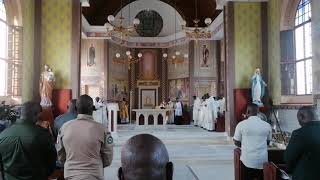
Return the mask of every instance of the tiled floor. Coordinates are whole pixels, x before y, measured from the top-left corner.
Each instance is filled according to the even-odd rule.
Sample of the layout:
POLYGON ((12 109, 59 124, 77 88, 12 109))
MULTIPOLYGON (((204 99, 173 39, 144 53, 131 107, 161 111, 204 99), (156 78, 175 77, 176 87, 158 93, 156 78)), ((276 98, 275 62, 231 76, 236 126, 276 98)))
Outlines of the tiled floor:
POLYGON ((233 159, 233 151, 234 147, 227 137, 224 133, 208 132, 199 128, 191 126, 181 126, 169 125, 166 127, 154 127, 145 129, 143 128, 137 128, 133 125, 124 125, 119 127, 118 136, 114 137, 115 141, 114 154, 114 159, 111 167, 106 168, 105 171, 106 180, 117 180, 117 170, 120 166, 120 153, 121 147, 127 139, 137 134, 146 133, 151 134, 161 139, 165 144, 169 152, 170 159, 174 164, 175 168, 174 175, 174 180, 221 180, 234 180, 233 159))

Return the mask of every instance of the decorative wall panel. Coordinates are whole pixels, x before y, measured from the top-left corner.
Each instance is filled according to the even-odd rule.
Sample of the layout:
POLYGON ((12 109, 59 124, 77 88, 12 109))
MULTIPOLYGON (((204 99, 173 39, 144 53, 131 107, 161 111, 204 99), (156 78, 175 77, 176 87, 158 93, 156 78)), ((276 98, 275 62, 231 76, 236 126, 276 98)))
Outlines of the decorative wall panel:
POLYGON ((43 0, 42 3, 42 64, 46 64, 50 65, 55 73, 56 77, 55 89, 66 89, 71 88, 71 75, 70 71, 71 54, 71 41, 72 5, 72 1, 68 0, 43 0))
POLYGON ((194 46, 195 50, 194 59, 194 77, 198 77, 213 78, 217 76, 216 57, 216 42, 214 41, 198 41, 200 42, 196 42, 194 46))
POLYGON ((248 88, 250 85, 250 80, 256 68, 261 68, 262 63, 261 46, 261 10, 261 4, 256 2, 251 3, 243 2, 234 2, 234 13, 235 21, 234 19, 235 33, 235 87, 238 88, 248 88))
POLYGON ((280 104, 281 100, 281 90, 280 69, 280 21, 281 15, 280 10, 281 4, 279 0, 269 0, 268 5, 268 36, 269 47, 268 45, 269 57, 269 82, 268 87, 269 85, 270 94, 275 105, 280 104))

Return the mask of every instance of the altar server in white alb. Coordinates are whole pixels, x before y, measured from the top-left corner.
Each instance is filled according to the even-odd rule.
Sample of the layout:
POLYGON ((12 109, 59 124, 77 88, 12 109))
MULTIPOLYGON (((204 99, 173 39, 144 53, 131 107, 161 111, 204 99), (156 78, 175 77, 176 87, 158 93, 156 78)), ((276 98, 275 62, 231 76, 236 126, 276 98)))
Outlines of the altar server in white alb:
POLYGON ((211 102, 209 101, 211 101, 209 96, 207 93, 205 103, 205 113, 204 120, 205 124, 204 128, 209 131, 212 131, 213 129, 213 123, 212 110, 210 106, 211 106, 210 104, 211 102))
POLYGON ((193 111, 193 117, 194 125, 197 126, 199 125, 199 115, 201 102, 200 98, 199 98, 195 96, 192 98, 194 98, 193 111))
POLYGON ((205 123, 204 122, 205 108, 205 97, 203 96, 201 100, 199 111, 198 126, 203 128, 205 123))
POLYGON ((174 102, 171 101, 169 97, 168 100, 166 109, 170 109, 168 116, 168 122, 166 123, 170 124, 173 124, 174 122, 174 109, 175 107, 174 102))
POLYGON ((216 120, 218 116, 218 106, 217 102, 213 96, 212 96, 208 99, 209 107, 209 112, 211 115, 210 119, 208 119, 207 130, 211 131, 215 130, 215 126, 216 120))
POLYGON ((219 106, 219 112, 222 116, 223 115, 226 109, 225 106, 225 99, 223 96, 221 99, 220 97, 218 102, 219 106))
POLYGON ((176 98, 175 111, 175 120, 174 120, 176 125, 180 125, 182 124, 183 114, 183 105, 181 101, 180 102, 179 98, 176 98))

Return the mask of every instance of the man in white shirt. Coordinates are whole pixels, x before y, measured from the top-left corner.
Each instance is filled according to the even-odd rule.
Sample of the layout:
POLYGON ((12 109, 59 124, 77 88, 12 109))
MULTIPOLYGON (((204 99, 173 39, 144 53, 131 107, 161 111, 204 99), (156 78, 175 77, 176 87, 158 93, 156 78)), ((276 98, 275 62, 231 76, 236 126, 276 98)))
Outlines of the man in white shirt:
POLYGON ((174 120, 176 125, 180 125, 182 124, 183 112, 183 105, 179 100, 179 98, 176 98, 175 111, 175 120, 174 120))
POLYGON ((241 122, 237 125, 234 136, 234 141, 236 146, 241 147, 241 155, 240 159, 246 168, 243 175, 243 179, 250 180, 258 179, 259 180, 263 180, 263 164, 268 161, 268 151, 267 147, 272 137, 272 130, 270 125, 264 121, 260 119, 257 115, 258 111, 258 105, 252 104, 248 106, 247 112, 248 114, 248 119, 241 122))

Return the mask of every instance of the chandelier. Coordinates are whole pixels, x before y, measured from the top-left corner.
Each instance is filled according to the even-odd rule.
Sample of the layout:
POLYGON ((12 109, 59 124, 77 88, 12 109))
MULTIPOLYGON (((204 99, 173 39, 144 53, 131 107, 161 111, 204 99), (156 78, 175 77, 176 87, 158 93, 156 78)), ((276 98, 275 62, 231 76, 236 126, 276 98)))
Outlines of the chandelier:
MULTIPOLYGON (((176 38, 177 32, 176 24, 177 16, 177 11, 175 10, 175 19, 174 24, 175 24, 174 28, 175 27, 174 31, 175 31, 174 48, 175 50, 173 55, 169 58, 168 59, 168 55, 167 53, 163 53, 163 59, 166 60, 170 61, 170 62, 176 66, 173 67, 177 68, 175 67, 179 64, 184 64, 189 55, 187 53, 182 55, 180 51, 178 50, 177 49, 176 43, 177 41, 177 36, 176 38)), ((178 9, 176 7, 176 1, 175 3, 175 8, 173 9, 178 9)))
POLYGON ((211 18, 206 18, 204 22, 206 25, 206 27, 199 27, 200 20, 198 17, 198 11, 197 4, 198 6, 197 0, 195 0, 195 11, 196 17, 193 21, 194 25, 193 27, 189 27, 185 26, 187 25, 186 21, 183 21, 181 25, 183 30, 184 30, 186 34, 186 38, 187 37, 191 39, 194 39, 196 42, 197 43, 199 39, 206 39, 211 38, 211 33, 209 29, 208 28, 210 24, 211 26, 212 20, 211 18))
MULTIPOLYGON (((140 23, 140 21, 138 18, 134 18, 133 23, 132 25, 125 25, 125 19, 123 16, 123 9, 122 0, 121 1, 121 10, 118 24, 115 20, 115 18, 113 15, 109 15, 107 19, 109 20, 107 21, 109 22, 105 23, 105 27, 109 36, 116 36, 120 38, 121 42, 121 44, 124 44, 124 40, 131 36, 135 29, 140 23)), ((130 19, 130 3, 129 5, 129 21, 130 19)))
POLYGON ((185 64, 184 63, 188 62, 187 60, 189 56, 187 53, 182 55, 181 56, 181 52, 179 51, 175 51, 174 55, 172 55, 172 56, 168 58, 168 54, 166 53, 163 54, 164 61, 165 60, 169 60, 167 61, 172 63, 176 69, 177 65, 185 64))
POLYGON ((134 58, 130 51, 126 51, 126 55, 123 57, 122 58, 120 53, 116 53, 116 57, 114 58, 113 59, 113 63, 116 64, 126 65, 128 66, 128 70, 132 69, 131 68, 131 66, 140 61, 141 57, 143 56, 142 53, 138 53, 138 58, 134 58))

